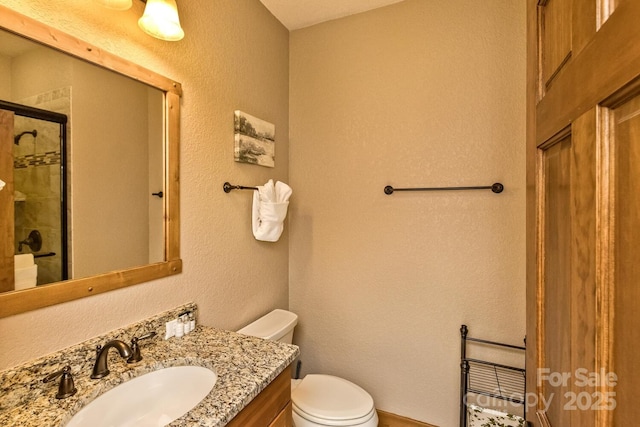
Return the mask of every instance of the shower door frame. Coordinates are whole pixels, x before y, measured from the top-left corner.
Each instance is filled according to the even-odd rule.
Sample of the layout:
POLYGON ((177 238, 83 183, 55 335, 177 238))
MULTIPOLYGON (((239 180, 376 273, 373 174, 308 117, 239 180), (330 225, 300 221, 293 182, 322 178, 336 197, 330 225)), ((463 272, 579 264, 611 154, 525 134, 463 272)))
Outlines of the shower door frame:
POLYGON ((60 185, 61 189, 60 193, 61 241, 61 280, 68 280, 68 221, 67 208, 68 204, 67 189, 68 182, 67 173, 67 134, 68 116, 63 114, 0 100, 0 110, 4 110, 13 112, 15 116, 19 116, 56 123, 60 125, 60 185))

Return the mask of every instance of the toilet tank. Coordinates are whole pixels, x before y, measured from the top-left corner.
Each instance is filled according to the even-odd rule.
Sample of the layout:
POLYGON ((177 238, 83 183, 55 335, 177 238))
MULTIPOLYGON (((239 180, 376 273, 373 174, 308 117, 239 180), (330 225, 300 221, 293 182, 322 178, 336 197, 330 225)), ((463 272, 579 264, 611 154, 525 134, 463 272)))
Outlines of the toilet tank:
POLYGON ((298 316, 294 313, 280 309, 276 309, 237 331, 238 333, 282 342, 292 344, 293 331, 297 323, 298 316))

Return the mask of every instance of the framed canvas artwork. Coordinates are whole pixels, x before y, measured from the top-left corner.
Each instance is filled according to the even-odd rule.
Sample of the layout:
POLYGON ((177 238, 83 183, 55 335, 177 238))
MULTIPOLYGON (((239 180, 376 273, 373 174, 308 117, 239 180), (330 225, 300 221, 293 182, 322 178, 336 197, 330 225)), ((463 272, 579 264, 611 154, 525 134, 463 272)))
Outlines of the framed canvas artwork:
POLYGON ((235 161, 237 162, 248 163, 268 167, 275 167, 275 125, 238 110, 234 111, 235 161))

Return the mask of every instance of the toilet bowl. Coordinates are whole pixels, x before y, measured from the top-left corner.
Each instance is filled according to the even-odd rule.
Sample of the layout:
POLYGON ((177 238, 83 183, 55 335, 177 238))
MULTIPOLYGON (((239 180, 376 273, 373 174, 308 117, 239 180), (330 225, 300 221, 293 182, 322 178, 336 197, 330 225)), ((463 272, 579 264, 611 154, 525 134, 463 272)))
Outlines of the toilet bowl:
MULTIPOLYGON (((295 427, 315 427, 328 426, 351 427, 378 427, 378 418, 372 397, 363 389, 357 385, 345 379, 336 376, 317 374, 309 374, 301 380, 292 380, 292 396, 293 419, 295 427)), ((241 334, 291 343, 294 328, 297 324, 297 315, 288 311, 277 309, 239 330, 241 334)))
POLYGON ((377 426, 378 420, 372 397, 364 389, 345 379, 328 375, 308 374, 292 392, 293 419, 296 427, 335 426, 350 426, 373 427, 377 426))

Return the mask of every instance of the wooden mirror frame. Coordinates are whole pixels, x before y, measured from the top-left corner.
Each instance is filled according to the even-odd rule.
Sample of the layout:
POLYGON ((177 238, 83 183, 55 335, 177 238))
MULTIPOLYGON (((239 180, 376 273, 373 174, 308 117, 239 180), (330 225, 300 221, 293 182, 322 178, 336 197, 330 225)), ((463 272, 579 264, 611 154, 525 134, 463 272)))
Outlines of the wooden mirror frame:
POLYGON ((164 128, 165 179, 164 202, 165 261, 84 278, 68 280, 34 288, 0 294, 0 318, 86 297, 180 273, 182 272, 182 261, 180 257, 179 192, 180 100, 182 89, 180 84, 160 75, 107 52, 67 34, 14 11, 4 6, 0 6, 0 28, 75 57, 136 80, 163 91, 165 95, 164 128))

